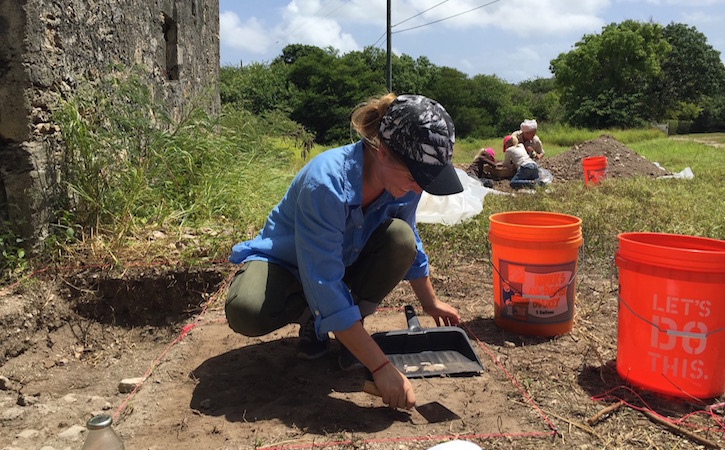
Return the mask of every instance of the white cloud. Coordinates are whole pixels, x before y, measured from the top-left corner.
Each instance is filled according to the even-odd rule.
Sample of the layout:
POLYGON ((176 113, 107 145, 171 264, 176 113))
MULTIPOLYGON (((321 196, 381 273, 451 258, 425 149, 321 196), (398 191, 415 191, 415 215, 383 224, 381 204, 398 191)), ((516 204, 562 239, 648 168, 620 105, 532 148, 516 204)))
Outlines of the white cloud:
POLYGON ((239 17, 236 13, 230 11, 220 12, 220 41, 222 45, 259 54, 264 54, 268 49, 274 40, 270 33, 259 20, 253 17, 242 23, 239 17))
MULTIPOLYGON (((484 29, 493 27, 500 30, 524 36, 537 36, 564 33, 598 31, 606 23, 599 15, 610 5, 610 0, 511 0, 488 4, 482 8, 481 0, 456 0, 429 11, 395 27, 398 31, 430 24, 416 29, 422 31, 429 26, 437 26, 449 29, 484 29)), ((411 17, 441 1, 428 1, 429 5, 423 6, 420 1, 412 1, 394 4, 394 24, 411 17)))
POLYGON ((719 24, 723 22, 723 14, 717 15, 710 13, 702 11, 695 11, 697 12, 688 13, 683 15, 683 21, 688 24, 691 24, 696 26, 699 24, 711 24, 715 23, 719 24))
POLYGON ((297 3, 293 1, 283 15, 284 40, 285 44, 282 47, 288 43, 300 43, 317 46, 323 48, 331 46, 339 50, 344 53, 361 48, 351 34, 343 32, 342 28, 338 22, 332 19, 310 15, 305 15, 300 11, 295 12, 295 8, 291 8, 297 3))
POLYGON ((650 5, 663 6, 686 7, 696 7, 716 5, 720 0, 617 0, 617 3, 644 3, 650 5))

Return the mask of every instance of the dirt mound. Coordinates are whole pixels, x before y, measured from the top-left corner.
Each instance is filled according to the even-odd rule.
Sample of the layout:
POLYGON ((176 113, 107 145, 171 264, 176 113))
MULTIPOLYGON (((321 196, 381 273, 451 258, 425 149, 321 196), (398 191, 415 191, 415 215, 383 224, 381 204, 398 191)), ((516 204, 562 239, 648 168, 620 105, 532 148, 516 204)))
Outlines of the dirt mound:
POLYGON ((644 176, 655 177, 668 174, 653 163, 649 161, 611 136, 607 135, 602 135, 594 140, 587 141, 580 145, 576 145, 567 151, 551 157, 545 157, 539 162, 540 166, 550 171, 554 177, 554 181, 574 181, 583 180, 582 159, 592 156, 607 156, 607 178, 620 178, 640 175, 644 176))
MULTIPOLYGON (((583 182, 584 178, 582 163, 582 159, 592 156, 605 156, 607 160, 607 178, 623 178, 635 176, 656 177, 670 174, 617 140, 609 135, 602 135, 597 138, 574 146, 565 152, 550 157, 546 156, 538 162, 540 167, 549 171, 553 176, 553 183, 558 183, 572 181, 583 182)), ((515 191, 510 187, 508 179, 493 181, 493 189, 510 193, 515 191)), ((458 164, 457 167, 465 171, 470 164, 458 164)))

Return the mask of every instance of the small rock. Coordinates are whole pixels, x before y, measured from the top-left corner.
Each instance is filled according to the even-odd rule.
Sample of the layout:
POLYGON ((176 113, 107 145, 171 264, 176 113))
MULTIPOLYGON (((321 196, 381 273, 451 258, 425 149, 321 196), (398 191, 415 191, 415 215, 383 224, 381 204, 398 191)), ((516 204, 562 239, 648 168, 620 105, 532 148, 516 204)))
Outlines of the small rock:
POLYGON ((514 343, 510 341, 504 341, 504 346, 508 348, 514 348, 516 347, 515 343, 514 343))
POLYGON ((69 393, 71 394, 66 394, 63 398, 63 400, 67 403, 73 403, 77 401, 77 396, 76 398, 75 394, 69 393))
POLYGON ((18 395, 17 401, 17 405, 22 406, 30 406, 37 403, 39 401, 38 397, 34 396, 29 396, 22 393, 18 395))
POLYGON ((8 408, 3 411, 1 417, 0 415, 0 420, 12 420, 17 418, 23 415, 25 411, 23 408, 15 406, 8 408))
POLYGON ((58 433, 58 437, 68 440, 75 441, 79 439, 81 435, 87 429, 83 426, 79 425, 74 425, 59 434, 58 433))
POLYGON ((209 409, 211 406, 211 399, 205 399, 200 402, 201 409, 209 409))
POLYGON ((26 429, 16 435, 17 438, 30 439, 36 438, 41 433, 37 430, 33 429, 26 429))
POLYGON ((4 376, 0 376, 0 390, 13 390, 13 391, 17 390, 17 388, 14 382, 4 376))
POLYGON ((157 230, 152 233, 152 239, 155 240, 160 240, 165 238, 167 236, 162 232, 157 230))
POLYGON ((21 390, 20 392, 26 396, 39 397, 40 397, 41 394, 41 390, 37 387, 24 386, 21 390))
POLYGON ((129 393, 133 391, 136 387, 138 385, 143 381, 143 377, 138 377, 134 378, 129 378, 121 380, 118 386, 119 393, 129 393))

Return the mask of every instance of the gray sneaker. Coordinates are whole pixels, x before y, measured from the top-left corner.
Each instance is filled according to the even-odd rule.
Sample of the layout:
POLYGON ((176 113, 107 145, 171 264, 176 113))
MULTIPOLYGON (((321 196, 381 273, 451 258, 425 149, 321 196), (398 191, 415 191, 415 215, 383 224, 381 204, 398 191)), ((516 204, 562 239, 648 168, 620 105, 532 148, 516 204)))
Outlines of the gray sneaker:
POLYGON ((299 340, 297 344, 297 357, 306 360, 314 360, 325 356, 329 351, 328 344, 330 339, 319 340, 316 334, 314 324, 314 318, 312 317, 300 326, 299 335, 299 340))

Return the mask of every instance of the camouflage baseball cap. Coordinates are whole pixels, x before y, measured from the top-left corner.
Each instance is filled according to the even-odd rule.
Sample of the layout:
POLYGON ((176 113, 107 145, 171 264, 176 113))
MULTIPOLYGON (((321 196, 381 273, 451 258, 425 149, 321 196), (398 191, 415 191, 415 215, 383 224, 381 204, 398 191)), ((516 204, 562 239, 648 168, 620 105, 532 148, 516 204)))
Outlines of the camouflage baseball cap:
POLYGON ((439 103, 424 96, 416 95, 400 95, 392 102, 381 121, 379 129, 380 138, 388 148, 403 158, 413 178, 423 190, 434 195, 448 195, 462 192, 463 188, 451 161, 455 136, 454 126, 451 117, 439 103))

